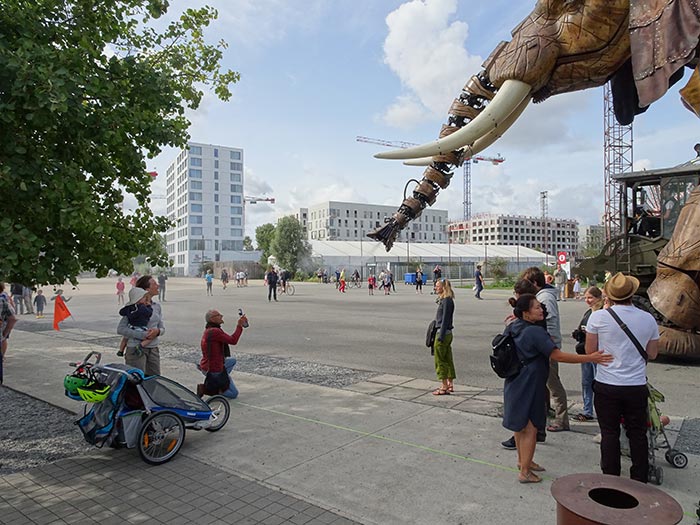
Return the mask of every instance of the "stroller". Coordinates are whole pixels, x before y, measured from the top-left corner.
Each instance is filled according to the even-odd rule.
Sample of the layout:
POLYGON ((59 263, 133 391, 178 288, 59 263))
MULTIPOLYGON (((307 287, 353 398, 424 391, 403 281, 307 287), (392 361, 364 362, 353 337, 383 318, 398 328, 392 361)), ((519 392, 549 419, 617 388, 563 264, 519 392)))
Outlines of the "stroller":
POLYGON ((84 415, 76 422, 88 443, 101 448, 106 445, 115 448, 138 448, 141 458, 147 463, 154 465, 166 463, 178 453, 184 441, 186 428, 197 430, 218 431, 228 422, 231 407, 225 397, 216 395, 205 401, 178 383, 161 376, 144 376, 142 371, 123 364, 100 365, 101 356, 100 352, 90 352, 81 363, 70 363, 76 370, 64 378, 65 395, 71 399, 87 402, 84 415))
MULTIPOLYGON (((676 468, 685 468, 688 463, 688 459, 685 454, 672 448, 669 441, 664 428, 668 421, 661 421, 667 416, 662 416, 657 404, 665 401, 664 395, 656 389, 650 384, 648 384, 648 411, 647 432, 649 467, 648 478, 649 482, 657 485, 661 485, 663 481, 663 470, 661 466, 657 466, 655 452, 657 450, 665 449, 666 451, 664 456, 667 462, 672 466, 676 468)), ((629 456, 629 443, 624 432, 621 435, 621 449, 624 454, 629 456)))

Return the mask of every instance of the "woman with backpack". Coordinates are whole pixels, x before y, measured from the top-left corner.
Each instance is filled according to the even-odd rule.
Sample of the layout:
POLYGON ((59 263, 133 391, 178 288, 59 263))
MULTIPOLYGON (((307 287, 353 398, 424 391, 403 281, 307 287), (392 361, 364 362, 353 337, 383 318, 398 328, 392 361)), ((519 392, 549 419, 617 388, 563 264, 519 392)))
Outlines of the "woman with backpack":
POLYGON ((522 294, 516 301, 513 312, 516 319, 506 330, 512 335, 516 350, 524 365, 518 374, 505 380, 503 426, 514 432, 518 456, 519 483, 537 483, 543 480, 534 472, 541 472, 545 469, 533 461, 535 452, 537 429, 545 425, 546 419, 545 398, 550 359, 558 362, 575 363, 593 362, 599 364, 606 364, 613 360, 612 356, 599 351, 588 355, 580 355, 562 352, 553 342, 546 329, 537 324, 545 318, 541 305, 533 294, 522 294))
POLYGON ((439 388, 433 391, 433 395, 450 395, 454 390, 453 380, 456 376, 451 346, 453 335, 454 294, 450 282, 446 279, 441 278, 436 283, 435 289, 438 296, 438 307, 435 319, 436 323, 435 327, 437 331, 433 348, 434 352, 434 359, 437 377, 443 382, 439 388))

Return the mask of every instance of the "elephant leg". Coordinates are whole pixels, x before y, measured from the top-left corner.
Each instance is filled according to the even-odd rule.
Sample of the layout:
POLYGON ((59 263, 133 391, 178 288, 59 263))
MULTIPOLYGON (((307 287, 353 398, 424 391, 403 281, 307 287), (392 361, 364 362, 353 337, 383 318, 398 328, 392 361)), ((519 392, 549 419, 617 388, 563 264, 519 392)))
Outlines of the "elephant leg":
POLYGON ((700 77, 699 66, 695 68, 688 82, 679 92, 683 103, 686 108, 693 112, 696 116, 700 117, 700 77))

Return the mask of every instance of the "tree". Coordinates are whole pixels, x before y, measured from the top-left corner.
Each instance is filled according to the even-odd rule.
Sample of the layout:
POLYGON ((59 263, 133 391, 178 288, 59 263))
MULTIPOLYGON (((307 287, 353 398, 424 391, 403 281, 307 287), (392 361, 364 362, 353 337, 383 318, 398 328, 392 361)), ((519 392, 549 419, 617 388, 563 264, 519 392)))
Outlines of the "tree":
POLYGON ((498 281, 506 277, 507 273, 507 263, 506 259, 499 257, 492 257, 487 260, 485 270, 490 274, 488 275, 498 281))
POLYGON ((256 228, 255 233, 257 248, 258 250, 262 251, 260 262, 263 266, 267 266, 267 259, 271 254, 271 245, 275 232, 275 226, 269 222, 256 228))
POLYGON ((147 253, 150 265, 166 266, 169 260, 158 239, 170 223, 165 217, 155 217, 148 207, 151 177, 146 172, 145 159, 155 157, 164 146, 183 147, 189 138, 186 109, 197 109, 203 95, 202 88, 209 85, 222 101, 230 98, 230 86, 239 79, 238 73, 219 69, 225 43, 206 44, 203 30, 218 15, 213 8, 188 9, 158 32, 151 23, 167 12, 168 0, 113 0, 109 2, 84 2, 77 0, 4 0, 0 15, 0 192, 17 212, 4 214, 0 221, 0 276, 9 281, 42 284, 75 281, 81 271, 91 270, 104 277, 111 268, 126 274, 131 273, 133 257, 147 253), (123 192, 134 196, 138 204, 133 212, 123 211, 123 192))
POLYGON ((271 245, 272 254, 276 257, 280 266, 288 270, 294 274, 301 267, 304 262, 309 260, 311 253, 311 247, 305 237, 303 228, 297 219, 291 216, 287 216, 280 219, 275 229, 274 236, 271 245))
POLYGON ((254 251, 252 240, 249 236, 245 236, 243 240, 243 250, 246 251, 254 251))

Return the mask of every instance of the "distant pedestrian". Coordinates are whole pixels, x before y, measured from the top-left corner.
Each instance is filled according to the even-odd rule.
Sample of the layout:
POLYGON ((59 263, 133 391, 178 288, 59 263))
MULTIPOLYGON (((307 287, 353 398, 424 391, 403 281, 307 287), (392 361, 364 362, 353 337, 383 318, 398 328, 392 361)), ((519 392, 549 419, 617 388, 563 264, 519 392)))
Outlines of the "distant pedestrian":
POLYGON ((25 313, 30 314, 34 314, 33 303, 33 288, 29 286, 24 286, 23 291, 23 298, 26 311, 25 313))
POLYGON ((123 281, 122 277, 118 277, 118 279, 116 285, 116 292, 118 303, 118 305, 123 305, 125 302, 125 284, 123 281))
POLYGON ((372 273, 368 278, 368 287, 369 295, 374 295, 374 290, 376 286, 376 277, 372 273))
POLYGON ((19 283, 12 283, 11 288, 12 300, 14 304, 16 314, 20 315, 24 314, 24 305, 23 294, 24 286, 19 283))
POLYGON ((384 273, 383 284, 384 294, 386 295, 390 295, 391 283, 391 276, 389 272, 388 271, 384 273))
POLYGON ((336 269, 335 272, 335 277, 336 289, 338 289, 340 285, 340 275, 341 273, 339 269, 336 269))
POLYGON ((558 302, 559 300, 566 301, 566 286, 568 278, 567 272, 559 264, 554 274, 554 280, 557 291, 558 299, 557 297, 558 302))
POLYGON ((278 301, 277 297, 277 293, 278 275, 274 268, 275 267, 269 267, 267 272, 265 276, 265 281, 268 287, 268 301, 270 302, 274 296, 274 301, 278 301))
POLYGON ((213 274, 211 270, 209 269, 206 273, 204 277, 206 281, 206 286, 207 296, 213 296, 213 274))
POLYGON ((222 286, 223 290, 226 290, 229 280, 229 276, 228 272, 226 268, 223 268, 221 274, 221 278, 222 286))
POLYGON ((38 319, 44 317, 44 309, 47 302, 46 298, 43 294, 43 290, 39 289, 36 296, 34 298, 34 304, 36 308, 36 318, 38 319))
POLYGON ((441 382, 441 386, 433 392, 433 395, 450 395, 454 390, 453 382, 456 376, 451 345, 453 338, 454 293, 450 283, 447 279, 441 278, 436 283, 436 293, 438 297, 438 307, 435 318, 437 331, 433 348, 434 354, 434 360, 437 377, 441 382))
POLYGON ((390 284, 393 292, 396 292, 394 274, 389 269, 388 273, 390 278, 390 284))
POLYGON ((169 277, 163 272, 161 272, 158 277, 158 284, 159 288, 158 293, 159 301, 164 302, 165 300, 166 287, 166 283, 169 277))
POLYGON ((581 299, 581 279, 579 275, 576 275, 574 279, 573 290, 574 295, 574 299, 579 300, 581 299))
POLYGON ((421 268, 417 268, 416 273, 416 280, 415 284, 416 288, 416 293, 418 294, 422 294, 423 276, 423 274, 421 268))
POLYGON ((477 265, 475 273, 475 298, 482 300, 481 293, 484 288, 484 280, 483 275, 481 271, 481 265, 477 265))
POLYGON ((432 294, 436 293, 436 289, 435 291, 437 281, 442 277, 442 270, 440 266, 436 264, 436 265, 433 270, 433 291, 430 293, 432 294))
POLYGON ((343 268, 340 273, 339 276, 339 288, 338 288, 341 293, 345 293, 346 289, 346 282, 345 269, 343 268))

